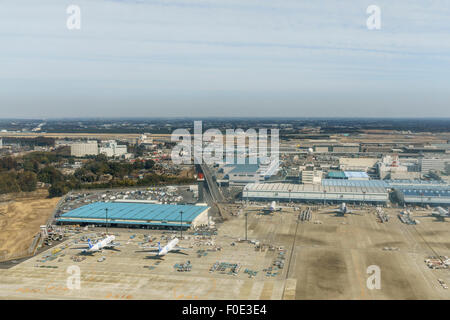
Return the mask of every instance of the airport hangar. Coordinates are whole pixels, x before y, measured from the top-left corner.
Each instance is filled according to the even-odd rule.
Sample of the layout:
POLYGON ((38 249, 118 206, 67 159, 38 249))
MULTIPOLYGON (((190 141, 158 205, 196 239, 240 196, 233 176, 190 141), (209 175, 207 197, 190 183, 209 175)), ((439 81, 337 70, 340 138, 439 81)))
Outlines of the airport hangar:
POLYGON ((305 202, 337 202, 360 203, 375 203, 384 204, 388 202, 389 198, 388 190, 381 184, 377 184, 365 183, 365 181, 360 181, 349 184, 342 184, 336 181, 325 184, 300 184, 278 183, 266 183, 260 184, 254 183, 246 185, 243 190, 242 196, 244 200, 282 201, 305 202))
POLYGON ((62 224, 95 225, 121 227, 132 227, 152 229, 164 229, 173 230, 182 228, 186 229, 208 224, 208 212, 210 207, 203 205, 185 205, 167 204, 114 202, 95 202, 70 211, 63 214, 57 219, 57 223, 62 224))

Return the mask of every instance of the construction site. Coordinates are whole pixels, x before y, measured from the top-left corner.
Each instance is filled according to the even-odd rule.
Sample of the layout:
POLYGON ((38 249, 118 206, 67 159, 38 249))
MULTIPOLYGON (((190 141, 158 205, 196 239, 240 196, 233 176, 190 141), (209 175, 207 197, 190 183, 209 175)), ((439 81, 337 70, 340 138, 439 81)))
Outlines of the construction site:
POLYGON ((233 299, 450 299, 450 293, 446 288, 450 280, 448 267, 450 252, 448 233, 448 221, 436 222, 435 218, 424 216, 422 212, 411 212, 412 216, 419 216, 420 224, 406 224, 395 218, 399 209, 364 207, 355 207, 350 215, 337 215, 334 206, 287 206, 269 214, 261 214, 261 207, 244 203, 242 207, 233 207, 236 214, 213 226, 192 228, 181 235, 179 231, 113 228, 108 233, 114 235, 121 246, 89 254, 82 254, 88 239, 94 243, 106 234, 105 228, 65 226, 60 230, 64 235, 64 241, 31 258, 0 271, 0 299, 233 299), (184 250, 169 253, 163 257, 155 257, 150 252, 156 250, 159 241, 162 246, 176 237, 184 250), (381 269, 381 289, 370 290, 367 285, 368 267, 376 265, 381 269), (79 289, 68 286, 74 266, 79 267, 80 283, 79 289))

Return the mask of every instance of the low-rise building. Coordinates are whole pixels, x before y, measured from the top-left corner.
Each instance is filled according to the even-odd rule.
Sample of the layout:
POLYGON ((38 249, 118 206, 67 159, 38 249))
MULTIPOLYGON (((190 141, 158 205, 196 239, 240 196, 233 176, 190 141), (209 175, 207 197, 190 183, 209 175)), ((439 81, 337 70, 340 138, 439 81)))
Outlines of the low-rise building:
POLYGON ((89 141, 85 142, 81 142, 75 143, 70 144, 71 156, 78 157, 83 157, 93 155, 98 155, 99 151, 98 145, 97 141, 89 141))
POLYGON ((447 165, 450 165, 450 158, 423 158, 419 160, 422 174, 426 174, 430 172, 431 171, 437 171, 435 172, 445 171, 447 165))
POLYGON ((339 166, 340 170, 345 171, 362 171, 367 172, 369 169, 374 167, 379 160, 378 158, 354 158, 343 157, 339 158, 339 166))
POLYGON ((301 170, 301 182, 304 184, 320 184, 322 179, 323 173, 323 171, 310 166, 306 167, 301 170))
POLYGON ((100 154, 104 154, 108 157, 120 157, 126 154, 127 152, 127 146, 125 145, 118 145, 116 141, 112 140, 108 141, 102 141, 102 142, 99 148, 99 152, 100 154))

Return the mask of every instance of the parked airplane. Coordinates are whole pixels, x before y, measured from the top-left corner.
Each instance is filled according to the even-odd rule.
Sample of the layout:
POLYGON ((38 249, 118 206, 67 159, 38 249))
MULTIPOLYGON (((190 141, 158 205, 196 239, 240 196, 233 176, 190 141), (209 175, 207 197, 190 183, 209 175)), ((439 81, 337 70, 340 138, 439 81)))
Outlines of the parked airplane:
POLYGON ((264 213, 271 213, 277 211, 281 211, 281 208, 277 207, 276 201, 272 201, 267 207, 263 209, 264 213))
POLYGON ((446 217, 450 218, 449 210, 445 210, 445 209, 439 206, 439 207, 435 208, 437 209, 430 214, 434 217, 435 217, 440 220, 445 220, 446 217))
POLYGON ((176 238, 170 241, 169 241, 167 245, 163 247, 162 248, 159 241, 158 244, 158 249, 156 250, 150 250, 138 251, 141 252, 154 252, 156 253, 152 255, 155 257, 160 257, 164 256, 170 252, 177 253, 186 254, 179 251, 182 250, 189 250, 189 248, 185 248, 177 246, 179 240, 180 239, 176 238))
POLYGON ((438 220, 443 221, 445 221, 445 218, 450 218, 450 215, 449 210, 447 210, 439 206, 440 207, 436 207, 434 211, 429 215, 423 216, 415 216, 418 217, 434 217, 438 220))
POLYGON ((113 235, 108 235, 103 239, 94 244, 92 243, 90 239, 88 239, 88 247, 87 249, 83 249, 82 253, 91 253, 103 250, 104 249, 109 249, 114 248, 121 245, 119 244, 121 243, 115 243, 115 236, 113 235))
POLYGON ((337 215, 344 216, 346 214, 357 214, 355 213, 347 207, 345 202, 343 202, 339 207, 339 208, 334 211, 337 215))
POLYGON ((281 206, 277 205, 276 201, 273 201, 267 205, 263 205, 253 204, 250 205, 246 208, 255 208, 259 211, 262 207, 262 213, 265 214, 270 214, 276 211, 280 211, 284 208, 290 208, 292 207, 285 206, 281 206))

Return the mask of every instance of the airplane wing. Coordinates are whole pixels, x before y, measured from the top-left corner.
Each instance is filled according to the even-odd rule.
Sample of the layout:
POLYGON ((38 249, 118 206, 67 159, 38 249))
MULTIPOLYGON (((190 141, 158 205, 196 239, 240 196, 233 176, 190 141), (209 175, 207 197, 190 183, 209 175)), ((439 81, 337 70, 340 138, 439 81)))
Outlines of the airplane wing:
POLYGON ((175 250, 190 250, 193 248, 187 248, 176 246, 172 249, 175 250))
POLYGON ((103 247, 105 248, 118 247, 122 245, 119 243, 113 243, 115 242, 111 243, 103 247))
POLYGON ((159 251, 154 252, 150 251, 142 251, 140 252, 144 252, 149 256, 159 256, 159 251))
POLYGON ((78 247, 72 248, 70 249, 77 250, 87 250, 90 248, 87 246, 85 247, 78 247))
POLYGON ((143 247, 139 248, 143 250, 141 250, 135 251, 138 252, 159 252, 158 248, 146 247, 143 247))

